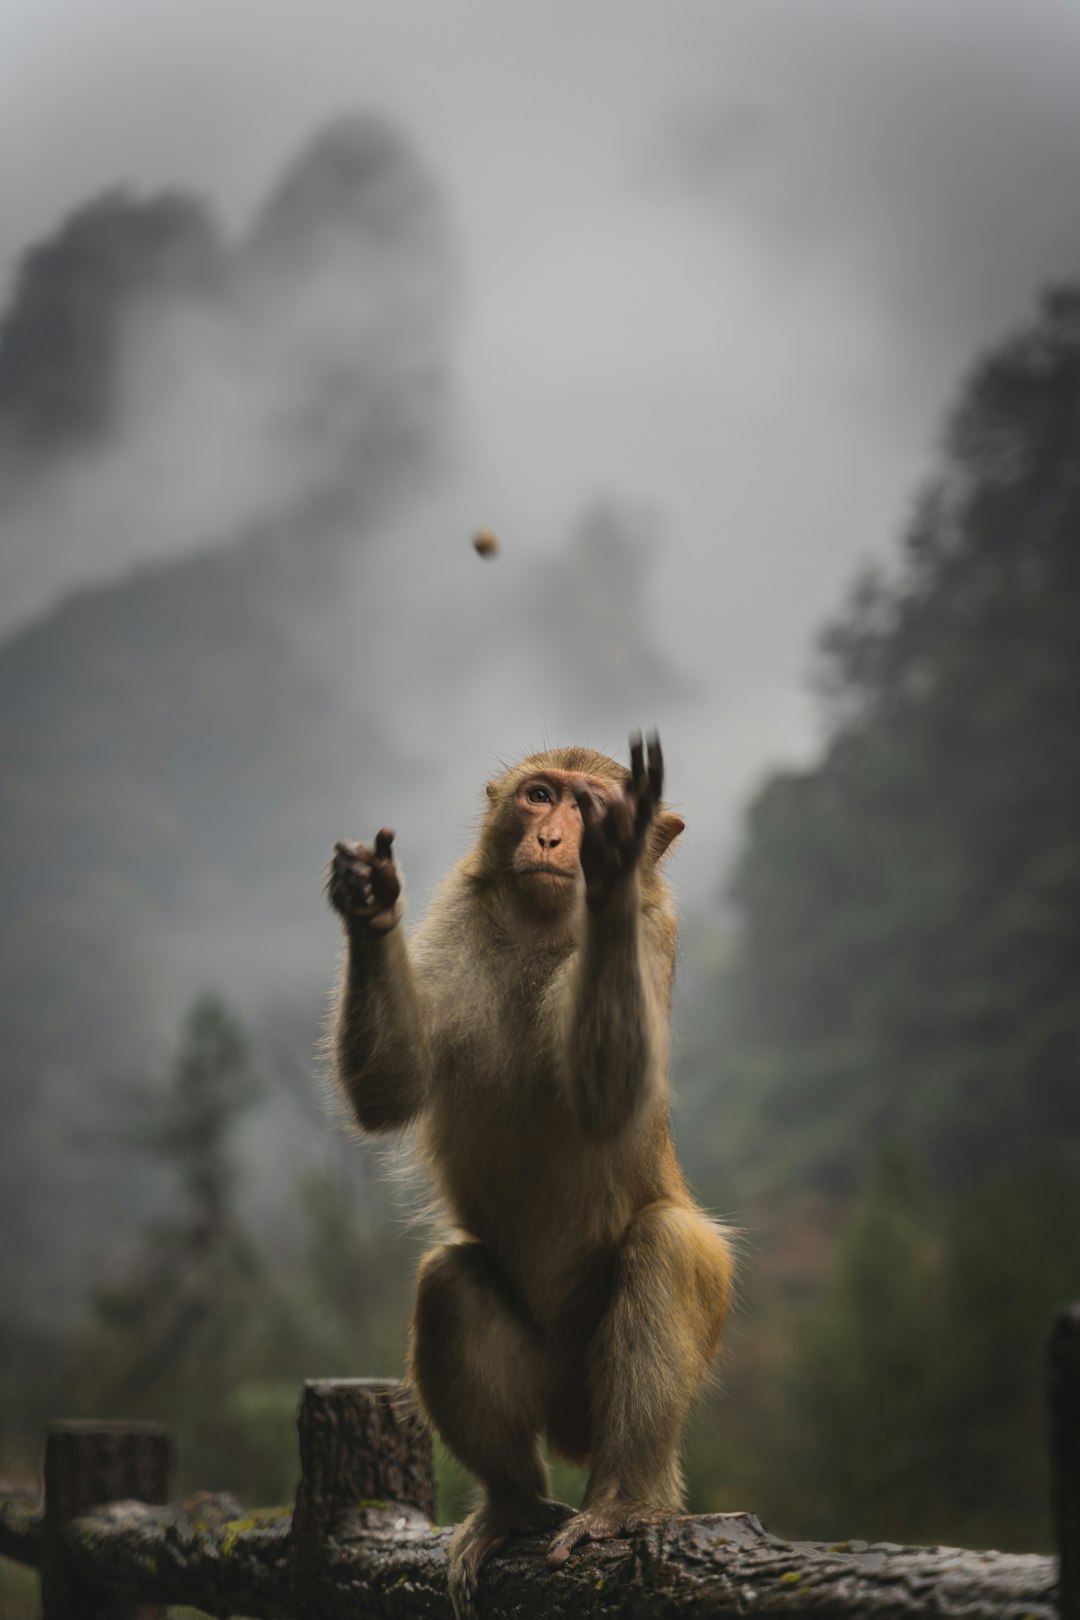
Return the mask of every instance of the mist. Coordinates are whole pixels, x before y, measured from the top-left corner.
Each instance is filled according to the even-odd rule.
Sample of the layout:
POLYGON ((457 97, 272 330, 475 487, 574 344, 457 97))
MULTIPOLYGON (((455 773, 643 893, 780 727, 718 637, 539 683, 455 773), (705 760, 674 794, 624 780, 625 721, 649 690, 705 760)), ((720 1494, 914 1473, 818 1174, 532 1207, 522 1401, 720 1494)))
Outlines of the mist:
MULTIPOLYGON (((652 514, 644 576, 652 640, 702 698, 641 716, 613 711, 599 740, 614 746, 638 718, 672 727, 673 788, 729 840, 734 814, 756 772, 814 744, 805 684, 812 636, 860 562, 894 547, 954 378, 976 348, 1022 314, 1038 284, 1069 272, 1079 246, 1072 156, 1080 128, 1068 69, 1078 23, 1054 6, 913 6, 874 15, 832 0, 811 7, 687 6, 676 28, 649 6, 576 14, 559 5, 512 22, 489 5, 391 20, 364 8, 321 7, 317 28, 239 10, 215 22, 213 51, 199 50, 211 14, 197 5, 149 30, 129 4, 99 9, 92 28, 72 10, 50 43, 14 17, 7 103, 35 149, 33 192, 9 148, 8 263, 57 207, 116 184, 192 189, 224 220, 225 253, 243 286, 223 309, 183 300, 128 340, 119 419, 108 444, 20 490, 5 516, 3 615, 9 628, 78 584, 231 537, 343 484, 358 397, 314 416, 310 402, 352 342, 370 359, 363 305, 388 315, 355 270, 269 292, 237 271, 278 161, 343 106, 375 107, 418 154, 457 256, 439 360, 447 369, 444 464, 412 512, 402 501, 377 537, 383 564, 402 573, 379 587, 411 656, 393 686, 414 716, 446 678, 424 664, 417 623, 484 624, 485 641, 461 635, 454 662, 475 714, 467 739, 440 724, 436 754, 462 795, 484 759, 514 752, 521 738, 574 735, 582 710, 554 700, 551 675, 494 658, 502 574, 532 566, 547 576, 598 501, 652 514), (477 526, 496 528, 503 556, 482 576, 467 542, 477 526), (433 567, 441 582, 437 600, 421 588, 433 567), (74 156, 64 125, 83 131, 74 156)), ((341 679, 366 689, 382 667, 369 625, 363 655, 341 646, 341 679)))

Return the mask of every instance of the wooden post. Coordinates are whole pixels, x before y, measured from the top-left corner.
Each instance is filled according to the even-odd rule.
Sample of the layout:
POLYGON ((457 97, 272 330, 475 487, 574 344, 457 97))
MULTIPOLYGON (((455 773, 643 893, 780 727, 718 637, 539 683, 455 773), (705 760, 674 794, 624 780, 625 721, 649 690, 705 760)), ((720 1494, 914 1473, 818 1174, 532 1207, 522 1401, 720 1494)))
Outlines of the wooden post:
POLYGON ((1062 1620, 1080 1620, 1080 1303, 1062 1307, 1055 1317, 1049 1345, 1050 1403, 1050 1429, 1053 1507, 1060 1563, 1060 1590, 1059 1609, 1062 1620))
POLYGON ((53 1425, 46 1434, 41 1576, 42 1620, 155 1620, 165 1612, 155 1607, 129 1605, 103 1589, 88 1590, 67 1556, 63 1534, 68 1523, 92 1508, 116 1501, 134 1499, 153 1506, 167 1504, 170 1442, 167 1430, 156 1424, 75 1422, 53 1425))
POLYGON ((322 1588, 331 1573, 326 1544, 336 1536, 348 1535, 350 1518, 384 1516, 391 1505, 418 1510, 429 1521, 435 1517, 436 1499, 431 1437, 411 1409, 404 1386, 383 1380, 359 1379, 335 1381, 307 1381, 303 1387, 298 1422, 301 1471, 293 1517, 294 1582, 298 1615, 308 1620, 331 1610, 330 1593, 322 1588))

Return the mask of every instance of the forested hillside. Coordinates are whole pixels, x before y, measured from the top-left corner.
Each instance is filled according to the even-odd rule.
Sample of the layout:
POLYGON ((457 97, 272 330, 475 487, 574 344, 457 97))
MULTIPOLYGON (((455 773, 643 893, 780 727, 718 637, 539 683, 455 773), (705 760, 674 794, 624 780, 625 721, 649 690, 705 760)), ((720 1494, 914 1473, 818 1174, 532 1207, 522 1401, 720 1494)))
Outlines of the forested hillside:
MULTIPOLYGON (((1047 1544, 1041 1352, 1052 1307, 1080 1289, 1080 291, 1048 295, 1036 322, 976 366, 948 427, 940 470, 922 494, 895 574, 866 576, 821 642, 820 690, 829 741, 813 769, 775 775, 754 799, 730 892, 736 926, 732 955, 698 1028, 697 1070, 720 1053, 708 1125, 710 1150, 694 1152, 697 1172, 724 1206, 746 1210, 752 1248, 745 1324, 735 1359, 739 1387, 770 1406, 755 1356, 788 1395, 763 1489, 779 1517, 822 1532, 1047 1544)), ((735 1391, 731 1421, 749 1451, 735 1391)))

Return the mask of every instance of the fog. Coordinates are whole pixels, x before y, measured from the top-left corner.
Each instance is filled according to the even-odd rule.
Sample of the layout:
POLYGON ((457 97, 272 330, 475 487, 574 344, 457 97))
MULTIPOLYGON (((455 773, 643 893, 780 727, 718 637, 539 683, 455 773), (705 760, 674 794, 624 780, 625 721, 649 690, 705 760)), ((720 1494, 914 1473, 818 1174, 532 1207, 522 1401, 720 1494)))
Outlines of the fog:
MULTIPOLYGON (((69 207, 117 183, 150 193, 175 185, 206 199, 234 243, 245 239, 268 185, 304 137, 342 109, 375 110, 411 144, 439 192, 456 258, 457 320, 444 351, 451 387, 441 474, 414 505, 403 500, 374 538, 380 594, 394 633, 393 693, 414 752, 454 760, 452 812, 460 824, 479 771, 523 744, 573 735, 589 699, 568 691, 558 633, 521 668, 505 613, 518 579, 545 580, 598 500, 626 505, 643 540, 642 633, 677 677, 665 693, 609 705, 603 742, 616 749, 630 723, 659 721, 668 737, 673 789, 717 867, 741 802, 767 764, 806 753, 815 738, 806 687, 813 635, 861 561, 893 548, 957 374, 977 348, 1026 311, 1037 286, 1072 270, 1080 243, 1074 157, 1080 122, 1073 81, 1080 20, 1060 6, 1011 3, 863 7, 820 0, 815 5, 545 8, 319 6, 294 17, 197 4, 151 16, 133 3, 8 9, 0 26, 7 130, 0 170, 6 205, 0 251, 11 277, 20 251, 69 207), (482 524, 500 533, 503 555, 488 567, 469 552, 469 535, 482 524), (448 646, 460 673, 445 681, 448 646)), ((282 299, 267 323, 229 313, 228 330, 182 308, 130 348, 125 415, 107 448, 26 492, 6 515, 1 589, 6 626, 40 612, 69 586, 221 539, 292 505, 340 469, 340 423, 279 443, 267 425, 302 413, 313 352, 356 330, 357 296, 311 286, 306 309, 282 299)), ((341 659, 348 681, 382 680, 381 654, 353 646, 341 659)))

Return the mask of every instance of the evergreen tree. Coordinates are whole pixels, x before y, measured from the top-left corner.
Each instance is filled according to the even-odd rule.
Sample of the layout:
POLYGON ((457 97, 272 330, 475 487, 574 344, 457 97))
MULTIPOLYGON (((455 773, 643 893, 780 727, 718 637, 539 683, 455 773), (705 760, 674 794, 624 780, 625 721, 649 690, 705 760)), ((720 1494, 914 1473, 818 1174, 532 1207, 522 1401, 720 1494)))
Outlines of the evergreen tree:
POLYGON ((781 1282, 783 1239, 763 1262, 774 1277, 757 1290, 767 1309, 744 1329, 732 1380, 737 1389, 753 1363, 778 1368, 775 1397, 784 1403, 786 1449, 766 1472, 760 1508, 788 1531, 1040 1546, 1050 1543, 1045 1484, 1042 1351, 1053 1306, 1080 1291, 1080 410, 1080 288, 1048 295, 1035 321, 975 368, 946 433, 941 468, 919 501, 897 576, 867 575, 823 640, 820 678, 828 735, 819 764, 772 778, 754 802, 733 886, 739 932, 711 1014, 725 1068, 724 1135, 714 1146, 711 1173, 727 1207, 769 1208, 777 1230, 814 1197, 833 1209, 839 1232, 795 1283, 781 1282))
POLYGON ((742 927, 729 1004, 738 1051, 734 1073, 763 1088, 779 1173, 795 1165, 838 1190, 855 1188, 893 1135, 917 1141, 941 1173, 963 1179, 1046 1143, 1075 1150, 1080 1138, 1080 667, 1080 290, 1048 296, 1038 322, 977 367, 948 431, 943 469, 925 494, 907 538, 900 578, 863 580, 843 618, 824 637, 821 681, 831 715, 829 743, 818 767, 773 778, 755 802, 734 889, 742 927))
POLYGON ((251 1443, 241 1390, 288 1346, 289 1320, 244 1228, 240 1213, 242 1181, 236 1155, 237 1127, 262 1094, 245 1037, 221 999, 205 994, 190 1007, 164 1088, 143 1087, 146 1113, 131 1133, 134 1149, 161 1163, 174 1190, 174 1207, 139 1230, 116 1278, 96 1290, 93 1326, 79 1352, 78 1398, 89 1411, 151 1416, 184 1428, 184 1470, 199 1486, 257 1489, 264 1458, 251 1443))

